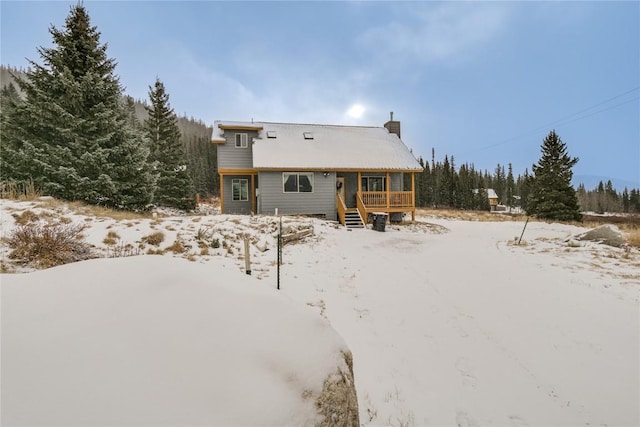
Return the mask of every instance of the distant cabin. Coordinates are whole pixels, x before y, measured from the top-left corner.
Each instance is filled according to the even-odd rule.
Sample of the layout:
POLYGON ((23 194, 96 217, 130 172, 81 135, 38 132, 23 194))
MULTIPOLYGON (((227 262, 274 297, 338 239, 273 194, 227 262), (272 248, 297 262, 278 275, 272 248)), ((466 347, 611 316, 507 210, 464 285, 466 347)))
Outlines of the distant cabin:
POLYGON ((498 206, 498 196, 494 189, 487 189, 487 195, 489 202, 491 212, 492 211, 496 211, 498 206))

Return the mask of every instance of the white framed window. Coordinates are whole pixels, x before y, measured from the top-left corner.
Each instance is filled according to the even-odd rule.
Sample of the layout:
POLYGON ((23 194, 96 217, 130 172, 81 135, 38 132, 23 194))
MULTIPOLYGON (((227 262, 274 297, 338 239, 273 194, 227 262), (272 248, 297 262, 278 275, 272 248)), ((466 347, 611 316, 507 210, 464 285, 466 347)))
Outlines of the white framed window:
POLYGON ((235 147, 238 148, 247 148, 248 146, 248 134, 244 133, 236 133, 235 136, 235 147))
POLYGON ((232 179, 232 201, 249 201, 248 179, 232 179))
POLYGON ((361 183, 362 191, 386 191, 385 183, 386 179, 382 176, 363 176, 361 179, 361 183))
POLYGON ((286 193, 295 192, 293 193, 306 192, 313 192, 314 178, 314 174, 311 172, 283 172, 283 191, 286 193))

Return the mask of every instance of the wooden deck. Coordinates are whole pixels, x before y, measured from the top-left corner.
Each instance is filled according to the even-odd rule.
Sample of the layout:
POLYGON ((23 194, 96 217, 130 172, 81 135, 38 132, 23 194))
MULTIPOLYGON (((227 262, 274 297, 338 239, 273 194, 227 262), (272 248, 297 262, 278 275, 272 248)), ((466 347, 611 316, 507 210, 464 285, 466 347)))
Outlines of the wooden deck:
POLYGON ((356 193, 357 207, 365 221, 369 214, 376 212, 390 213, 411 213, 412 217, 412 221, 415 220, 415 200, 413 191, 360 191, 356 193))

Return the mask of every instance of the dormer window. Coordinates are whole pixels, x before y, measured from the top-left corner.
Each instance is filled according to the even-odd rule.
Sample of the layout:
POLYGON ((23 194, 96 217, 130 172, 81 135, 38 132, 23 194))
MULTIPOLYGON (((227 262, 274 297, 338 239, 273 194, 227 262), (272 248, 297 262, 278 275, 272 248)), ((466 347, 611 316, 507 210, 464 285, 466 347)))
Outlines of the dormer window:
POLYGON ((276 138, 277 136, 277 135, 276 131, 267 131, 267 138, 272 139, 276 138))
POLYGON ((248 134, 244 133, 236 133, 235 136, 235 147, 238 148, 247 148, 248 146, 248 134))
POLYGON ((304 139, 307 140, 312 140, 314 139, 314 135, 313 132, 303 132, 304 139))

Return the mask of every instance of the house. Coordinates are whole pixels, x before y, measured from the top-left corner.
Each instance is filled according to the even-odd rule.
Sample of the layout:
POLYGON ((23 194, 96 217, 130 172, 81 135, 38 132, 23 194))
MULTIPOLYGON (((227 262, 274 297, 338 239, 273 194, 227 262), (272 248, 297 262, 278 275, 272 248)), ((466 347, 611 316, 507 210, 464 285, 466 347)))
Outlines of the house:
POLYGON ((375 127, 259 122, 240 122, 216 121, 212 142, 217 145, 221 208, 222 213, 294 214, 315 215, 338 221, 344 225, 362 225, 372 213, 388 213, 391 219, 401 219, 404 213, 410 213, 415 220, 415 174, 423 169, 400 138, 400 122, 391 120, 382 127, 375 127))
POLYGON ((499 200, 498 196, 494 189, 487 189, 487 195, 489 202, 491 211, 496 211, 498 206, 499 200))

